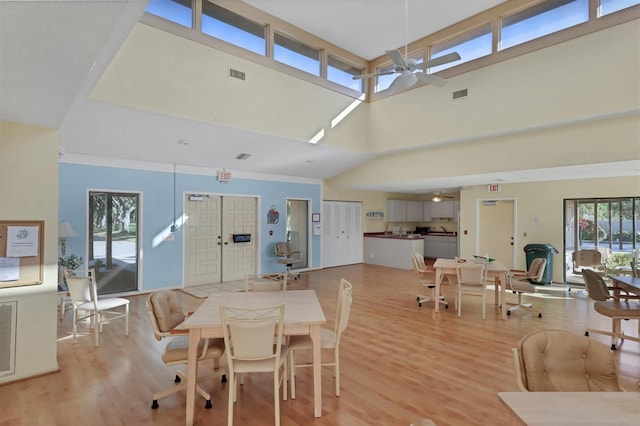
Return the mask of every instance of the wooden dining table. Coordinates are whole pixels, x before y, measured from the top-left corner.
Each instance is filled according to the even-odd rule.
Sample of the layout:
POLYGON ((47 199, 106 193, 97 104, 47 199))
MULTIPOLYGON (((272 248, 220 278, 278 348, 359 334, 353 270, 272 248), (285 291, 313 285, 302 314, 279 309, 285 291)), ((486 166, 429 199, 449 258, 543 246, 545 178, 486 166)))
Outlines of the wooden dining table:
POLYGON ((252 308, 274 306, 284 303, 285 308, 283 334, 287 336, 296 335, 309 335, 313 342, 312 358, 313 378, 313 416, 318 418, 322 416, 321 346, 321 325, 326 323, 326 319, 316 294, 314 290, 290 290, 286 291, 238 292, 223 292, 213 294, 182 324, 182 328, 189 330, 189 343, 187 373, 186 425, 191 426, 194 422, 194 414, 197 371, 197 346, 201 339, 208 338, 223 338, 223 331, 220 314, 220 306, 252 308))
MULTIPOLYGON (((493 261, 488 263, 488 267, 487 276, 494 278, 495 286, 495 304, 500 306, 502 319, 506 320, 506 314, 507 310, 505 304, 506 294, 507 274, 509 270, 505 265, 498 261, 493 261)), ((441 292, 441 286, 443 277, 447 275, 456 275, 456 270, 458 262, 456 259, 439 258, 435 261, 434 266, 436 273, 435 300, 439 300, 441 292)), ((435 303, 434 316, 439 315, 439 303, 435 303)), ((469 262, 473 262, 471 259, 469 262)))
POLYGON ((633 276, 611 275, 610 277, 613 281, 615 286, 621 288, 625 291, 638 295, 640 295, 640 278, 634 277, 633 276))
POLYGON ((512 424, 522 424, 530 426, 569 425, 592 426, 614 425, 619 426, 636 426, 640 424, 640 392, 502 392, 497 394, 500 400, 513 415, 512 424))

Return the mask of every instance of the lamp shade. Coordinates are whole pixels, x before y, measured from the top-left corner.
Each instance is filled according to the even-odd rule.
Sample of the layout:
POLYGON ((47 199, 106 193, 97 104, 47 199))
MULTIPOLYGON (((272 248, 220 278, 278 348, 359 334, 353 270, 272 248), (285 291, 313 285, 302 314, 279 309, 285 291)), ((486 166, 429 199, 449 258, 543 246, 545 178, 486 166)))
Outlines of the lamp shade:
POLYGON ((77 234, 74 230, 69 222, 64 221, 59 223, 59 238, 75 237, 78 235, 77 234))
POLYGON ((396 77, 396 79, 390 84, 389 88, 393 90, 403 90, 413 86, 417 81, 416 75, 411 72, 407 70, 402 71, 400 76, 396 77))

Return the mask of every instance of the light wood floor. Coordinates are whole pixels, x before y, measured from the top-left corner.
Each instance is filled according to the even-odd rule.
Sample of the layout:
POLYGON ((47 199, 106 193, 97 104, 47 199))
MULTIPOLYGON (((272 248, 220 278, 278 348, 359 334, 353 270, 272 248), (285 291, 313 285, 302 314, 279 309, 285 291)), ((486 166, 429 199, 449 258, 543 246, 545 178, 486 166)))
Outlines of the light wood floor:
MULTIPOLYGON (((608 329, 610 321, 594 312, 585 294, 574 289, 569 293, 557 288, 549 288, 542 293, 548 297, 531 299, 543 312, 543 317, 517 312, 506 321, 500 320, 498 309, 492 305, 487 307, 487 319, 482 322, 479 297, 465 296, 463 317, 458 319, 453 308, 453 287, 445 287, 444 293, 452 305, 448 310, 443 309, 438 320, 432 317, 432 303, 417 308, 415 297, 421 290, 412 271, 368 265, 355 265, 304 273, 289 288, 316 290, 329 322, 333 323, 339 278, 344 277, 353 283, 353 304, 349 324, 342 341, 342 390, 340 398, 334 396, 332 369, 323 368, 323 418, 312 419, 311 369, 298 369, 296 400, 281 401, 282 425, 408 425, 424 417, 431 418, 438 425, 510 425, 510 414, 503 408, 496 395, 499 391, 517 391, 513 371, 511 349, 525 333, 543 329, 563 329, 582 334, 587 325, 608 329)), ((0 425, 181 425, 185 418, 185 394, 179 393, 161 400, 158 410, 150 410, 152 394, 172 384, 175 368, 163 365, 160 354, 165 343, 155 341, 146 317, 145 295, 131 297, 130 336, 124 338, 122 323, 106 324, 99 348, 94 348, 90 335, 82 336, 75 346, 70 339, 71 313, 58 323, 58 356, 61 372, 0 387, 0 425)), ((250 374, 240 388, 235 410, 235 425, 273 425, 272 380, 270 375, 250 374)), ((205 411, 203 400, 197 397, 196 424, 226 424, 227 386, 212 378, 202 383, 212 391, 213 408, 205 411)), ((640 391, 635 382, 640 378, 640 343, 625 341, 615 353, 623 387, 629 391, 640 391)), ((203 301, 179 292, 186 310, 196 307, 203 301)), ((637 321, 623 324, 629 333, 636 333, 637 321)), ((592 334, 593 339, 609 345, 609 337, 592 334)), ((210 368, 201 363, 200 373, 210 368)), ((515 302, 515 295, 508 293, 508 299, 515 302)), ((87 333, 88 324, 79 328, 87 333)))

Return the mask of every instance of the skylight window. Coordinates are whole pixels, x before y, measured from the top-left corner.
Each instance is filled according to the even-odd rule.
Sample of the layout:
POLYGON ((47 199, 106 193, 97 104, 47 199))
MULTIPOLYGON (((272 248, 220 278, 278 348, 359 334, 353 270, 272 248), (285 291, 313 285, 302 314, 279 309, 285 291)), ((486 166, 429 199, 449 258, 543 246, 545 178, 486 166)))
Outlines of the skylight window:
POLYGON ((357 91, 363 92, 363 84, 362 80, 353 80, 352 76, 361 75, 362 70, 348 63, 333 55, 328 55, 327 78, 328 80, 357 91))
POLYGON ((150 0, 145 10, 147 12, 184 26, 189 28, 193 28, 193 21, 192 0, 150 0))
POLYGON ((501 37, 500 50, 505 49, 585 22, 589 21, 589 0, 557 0, 542 2, 534 6, 505 17, 501 21, 501 37))
POLYGON ((320 51, 297 40, 288 37, 275 31, 274 36, 274 60, 288 65, 319 77, 320 73, 320 51))
POLYGON ((601 0, 599 9, 598 13, 598 17, 604 16, 636 5, 640 4, 640 0, 601 0))
POLYGON ((203 33, 248 50, 264 56, 266 51, 265 36, 265 26, 261 24, 257 23, 208 1, 202 2, 202 31, 203 33))
POLYGON ((431 60, 456 51, 461 56, 460 60, 430 68, 427 72, 434 73, 488 55, 492 54, 492 33, 491 24, 487 23, 441 43, 434 44, 431 48, 431 60))

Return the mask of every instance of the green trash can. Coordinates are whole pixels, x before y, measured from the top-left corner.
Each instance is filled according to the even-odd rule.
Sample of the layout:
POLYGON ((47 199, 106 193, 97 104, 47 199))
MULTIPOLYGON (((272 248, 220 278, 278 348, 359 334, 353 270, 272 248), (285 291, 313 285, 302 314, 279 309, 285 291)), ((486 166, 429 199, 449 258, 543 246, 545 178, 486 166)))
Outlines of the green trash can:
POLYGON ((544 273, 540 282, 536 282, 530 279, 529 282, 536 284, 549 284, 552 282, 553 272, 553 255, 560 252, 553 246, 549 244, 527 244, 524 248, 526 259, 527 270, 529 270, 532 260, 538 258, 542 258, 546 260, 546 265, 544 273))

